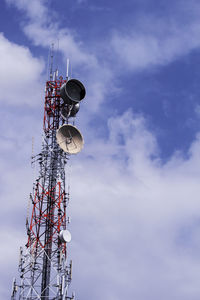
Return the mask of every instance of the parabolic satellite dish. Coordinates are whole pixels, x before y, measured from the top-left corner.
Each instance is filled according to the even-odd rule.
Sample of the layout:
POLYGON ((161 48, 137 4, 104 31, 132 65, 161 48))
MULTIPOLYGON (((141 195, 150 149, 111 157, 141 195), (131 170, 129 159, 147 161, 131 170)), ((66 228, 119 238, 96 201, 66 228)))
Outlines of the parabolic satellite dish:
POLYGON ((57 130, 56 139, 57 137, 57 142, 62 150, 67 153, 72 154, 76 154, 80 152, 82 150, 83 146, 84 143, 83 138, 80 132, 77 128, 73 126, 68 124, 64 124, 57 130))

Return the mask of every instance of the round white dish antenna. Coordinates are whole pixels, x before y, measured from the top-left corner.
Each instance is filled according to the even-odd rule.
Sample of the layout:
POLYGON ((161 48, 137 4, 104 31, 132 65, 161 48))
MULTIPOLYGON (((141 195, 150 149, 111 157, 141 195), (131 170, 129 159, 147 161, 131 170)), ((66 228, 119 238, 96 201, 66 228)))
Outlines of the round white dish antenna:
POLYGON ((69 243, 71 240, 71 233, 67 230, 63 230, 59 233, 59 237, 62 243, 69 243))
POLYGON ((64 124, 57 130, 56 139, 57 137, 57 142, 62 150, 67 153, 72 154, 76 154, 80 152, 82 150, 83 146, 84 143, 83 138, 80 132, 77 128, 73 126, 68 124, 64 124))

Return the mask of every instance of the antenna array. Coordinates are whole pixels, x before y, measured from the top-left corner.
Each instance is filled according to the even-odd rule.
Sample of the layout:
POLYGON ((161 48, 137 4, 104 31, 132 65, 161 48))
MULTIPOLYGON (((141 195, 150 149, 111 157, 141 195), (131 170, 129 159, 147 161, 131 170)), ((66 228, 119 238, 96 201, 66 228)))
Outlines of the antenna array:
MULTIPOLYGON (((21 283, 18 283, 14 278, 11 298, 12 300, 21 299, 33 300, 38 299, 47 300, 63 300, 76 299, 73 293, 70 297, 68 289, 72 278, 72 261, 68 262, 67 255, 67 244, 71 239, 71 233, 67 230, 69 221, 67 217, 67 207, 69 200, 69 194, 66 190, 65 185, 65 167, 70 155, 80 152, 83 146, 83 139, 79 130, 74 126, 70 124, 70 118, 74 117, 79 110, 80 102, 85 96, 85 89, 82 83, 75 79, 68 80, 68 72, 65 81, 61 75, 58 79, 58 71, 53 72, 53 46, 52 44, 49 74, 49 79, 46 83, 45 92, 44 118, 43 122, 44 138, 41 151, 38 155, 32 156, 32 160, 39 165, 39 174, 36 180, 33 184, 33 191, 30 195, 30 201, 32 205, 32 211, 30 220, 26 219, 26 226, 28 239, 25 250, 21 247, 20 249, 19 270, 21 283)), ((67 61, 67 69, 68 71, 69 61, 67 61)))

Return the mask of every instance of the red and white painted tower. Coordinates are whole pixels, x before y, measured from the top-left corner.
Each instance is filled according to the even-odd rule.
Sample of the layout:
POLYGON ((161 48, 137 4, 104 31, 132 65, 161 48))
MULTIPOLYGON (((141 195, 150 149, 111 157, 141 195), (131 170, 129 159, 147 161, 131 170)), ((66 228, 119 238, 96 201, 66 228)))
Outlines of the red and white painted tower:
POLYGON ((75 126, 70 124, 70 120, 75 116, 79 109, 80 102, 85 96, 85 89, 81 82, 75 79, 63 78, 61 75, 58 79, 58 71, 53 72, 51 63, 49 80, 46 82, 43 126, 44 136, 41 152, 33 157, 32 160, 39 165, 39 173, 37 178, 33 185, 33 191, 30 195, 30 199, 32 204, 32 211, 30 217, 26 222, 27 234, 27 243, 24 249, 20 247, 20 257, 19 264, 20 282, 17 282, 14 278, 11 299, 24 299, 33 300, 37 299, 48 300, 58 299, 59 300, 74 299, 74 293, 70 297, 68 289, 72 276, 72 262, 68 261, 67 246, 71 239, 71 235, 68 229, 67 207, 69 200, 69 195, 65 187, 65 167, 70 155, 80 152, 83 146, 83 139, 81 134, 75 126))

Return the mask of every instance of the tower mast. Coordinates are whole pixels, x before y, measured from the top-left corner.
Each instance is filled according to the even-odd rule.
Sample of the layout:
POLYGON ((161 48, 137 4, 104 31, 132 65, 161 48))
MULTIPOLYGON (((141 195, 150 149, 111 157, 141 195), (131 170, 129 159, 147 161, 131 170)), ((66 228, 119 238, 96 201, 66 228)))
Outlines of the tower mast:
POLYGON ((33 184, 33 191, 30 195, 30 199, 32 203, 32 211, 30 219, 26 223, 27 235, 28 239, 25 251, 21 246, 20 250, 19 269, 21 282, 18 285, 14 278, 11 299, 14 300, 20 300, 24 299, 33 300, 37 299, 46 300, 67 300, 74 299, 74 295, 69 296, 68 288, 72 278, 72 261, 68 261, 67 244, 71 239, 71 234, 67 229, 68 225, 67 218, 67 207, 69 200, 69 194, 66 190, 65 185, 65 167, 69 158, 69 155, 78 153, 83 148, 83 139, 81 134, 77 128, 69 124, 70 118, 74 118, 79 109, 79 103, 85 96, 85 89, 81 82, 75 79, 68 80, 61 77, 57 78, 57 71, 53 74, 53 46, 52 44, 49 78, 46 83, 43 126, 44 136, 41 152, 32 158, 33 162, 39 164, 39 174, 36 180, 33 184))

